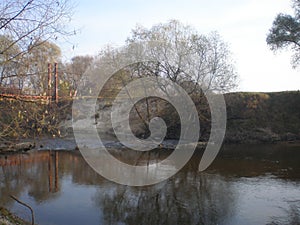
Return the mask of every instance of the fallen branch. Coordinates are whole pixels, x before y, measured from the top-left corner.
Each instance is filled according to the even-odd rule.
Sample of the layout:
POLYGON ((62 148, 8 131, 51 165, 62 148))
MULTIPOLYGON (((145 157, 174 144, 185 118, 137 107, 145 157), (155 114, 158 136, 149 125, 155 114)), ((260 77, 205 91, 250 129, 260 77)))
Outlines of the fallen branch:
POLYGON ((31 212, 31 224, 34 225, 34 213, 32 208, 27 204, 19 200, 15 197, 12 195, 10 195, 11 198, 20 204, 28 208, 31 212))

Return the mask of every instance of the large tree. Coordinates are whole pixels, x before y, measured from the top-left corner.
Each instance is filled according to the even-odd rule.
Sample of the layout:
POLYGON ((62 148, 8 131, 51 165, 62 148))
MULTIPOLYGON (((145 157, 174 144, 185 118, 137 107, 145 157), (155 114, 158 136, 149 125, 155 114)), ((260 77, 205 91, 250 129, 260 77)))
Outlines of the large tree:
POLYGON ((194 90, 193 84, 201 87, 204 91, 207 90, 221 92, 226 92, 236 87, 237 81, 237 77, 231 57, 231 54, 227 45, 221 38, 219 34, 214 32, 208 35, 200 34, 190 26, 184 25, 178 21, 173 20, 168 23, 155 25, 149 29, 139 26, 134 29, 131 36, 127 40, 127 44, 140 43, 145 43, 147 50, 144 54, 149 54, 150 58, 155 59, 156 63, 149 64, 145 65, 145 63, 138 65, 143 67, 144 73, 166 77, 190 90, 194 90))
POLYGON ((287 48, 291 49, 294 54, 292 58, 292 63, 293 67, 297 67, 300 63, 300 0, 293 0, 294 15, 282 14, 283 13, 278 14, 273 22, 273 25, 269 32, 266 40, 268 45, 270 46, 272 51, 283 49, 287 49, 287 48))
MULTIPOLYGON (((165 119, 169 131, 171 132, 168 137, 175 138, 180 131, 178 122, 179 120, 178 115, 171 104, 156 97, 153 93, 157 90, 165 95, 169 96, 175 101, 181 101, 179 86, 183 87, 192 98, 199 109, 199 115, 209 123, 210 119, 210 115, 208 105, 205 97, 203 93, 223 93, 233 89, 237 84, 237 76, 228 46, 215 31, 208 35, 199 34, 196 30, 189 26, 184 25, 176 20, 155 25, 149 29, 139 26, 133 30, 124 47, 116 49, 110 46, 100 52, 99 60, 96 60, 93 66, 89 72, 90 86, 93 94, 98 94, 99 90, 99 80, 105 81, 107 75, 115 74, 105 84, 100 93, 101 97, 108 98, 106 102, 110 102, 119 92, 122 88, 122 96, 119 100, 121 101, 125 99, 133 102, 142 95, 143 99, 135 104, 130 115, 133 122, 133 129, 136 135, 148 137, 147 128, 152 118, 157 117, 161 117, 165 119), (129 84, 133 81, 144 80, 145 76, 148 83, 133 83, 138 86, 133 89, 129 84), (154 95, 147 97, 143 97, 147 92, 154 95), (129 92, 130 86, 134 92, 129 92), (171 92, 177 89, 175 94, 171 92)), ((81 84, 82 95, 89 95, 88 89, 81 84)), ((200 127, 204 129, 205 125, 200 127)))

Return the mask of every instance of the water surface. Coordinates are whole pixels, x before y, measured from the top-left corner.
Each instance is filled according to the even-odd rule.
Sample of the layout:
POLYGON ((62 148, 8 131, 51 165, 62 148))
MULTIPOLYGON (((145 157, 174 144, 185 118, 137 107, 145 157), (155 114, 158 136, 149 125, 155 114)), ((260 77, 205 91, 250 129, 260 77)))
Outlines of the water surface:
MULTIPOLYGON (((187 166, 170 179, 159 184, 145 187, 130 187, 116 184, 103 178, 92 170, 84 160, 78 151, 36 151, 28 154, 5 156, 0 157, 0 204, 8 208, 25 219, 30 220, 30 214, 28 210, 11 199, 8 195, 12 194, 32 207, 35 213, 36 223, 41 224, 71 225, 94 224, 300 224, 300 145, 285 144, 283 145, 232 145, 223 147, 217 158, 207 171, 199 173, 197 169, 201 157, 201 153, 194 155, 187 166)), ((154 155, 162 158, 166 157, 164 153, 154 155)), ((140 156, 139 160, 146 160, 140 156)))

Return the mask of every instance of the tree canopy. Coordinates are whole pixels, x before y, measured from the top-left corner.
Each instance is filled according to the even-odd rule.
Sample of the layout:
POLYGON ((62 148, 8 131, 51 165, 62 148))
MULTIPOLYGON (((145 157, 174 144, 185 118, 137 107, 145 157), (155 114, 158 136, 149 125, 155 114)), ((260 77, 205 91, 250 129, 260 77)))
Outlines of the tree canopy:
MULTIPOLYGON (((139 63, 136 68, 139 72, 143 69, 143 75, 148 74, 148 75, 165 77, 182 86, 190 86, 189 88, 192 92, 191 83, 200 86, 204 91, 207 90, 221 92, 225 92, 231 90, 237 86, 237 75, 228 45, 223 41, 221 37, 217 32, 213 32, 208 35, 200 34, 191 26, 183 24, 176 20, 172 20, 167 23, 161 23, 153 26, 149 29, 139 26, 132 30, 132 34, 127 40, 127 48, 129 49, 137 43, 142 44, 147 49, 143 54, 149 55, 149 58, 153 59, 157 62, 151 63, 139 63)), ((129 54, 134 55, 135 50, 129 50, 129 54)))
POLYGON ((300 0, 293 0, 294 15, 290 15, 281 13, 277 15, 269 32, 266 40, 268 45, 272 48, 270 49, 274 51, 281 49, 287 49, 287 48, 291 49, 294 54, 292 58, 292 63, 293 67, 299 66, 300 62, 300 0))

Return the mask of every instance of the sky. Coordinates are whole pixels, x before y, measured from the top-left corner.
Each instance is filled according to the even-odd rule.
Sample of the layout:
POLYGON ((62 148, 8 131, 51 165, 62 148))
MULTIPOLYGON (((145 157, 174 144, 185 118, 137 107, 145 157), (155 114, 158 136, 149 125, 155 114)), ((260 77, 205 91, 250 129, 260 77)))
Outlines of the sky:
POLYGON ((225 42, 229 45, 239 78, 239 86, 235 91, 271 92, 275 91, 300 90, 300 68, 293 69, 290 62, 292 53, 286 50, 275 53, 269 49, 265 41, 268 32, 272 25, 274 19, 278 13, 284 13, 293 14, 292 4, 290 0, 150 0, 77 0, 75 11, 70 26, 78 30, 77 35, 69 39, 70 44, 66 45, 62 47, 64 58, 67 60, 76 55, 96 55, 105 45, 110 44, 114 46, 122 46, 125 42, 126 38, 130 36, 131 30, 135 28, 137 24, 141 25, 147 28, 159 23, 165 23, 173 19, 192 26, 201 34, 207 34, 213 31, 217 31, 222 37, 225 42))

